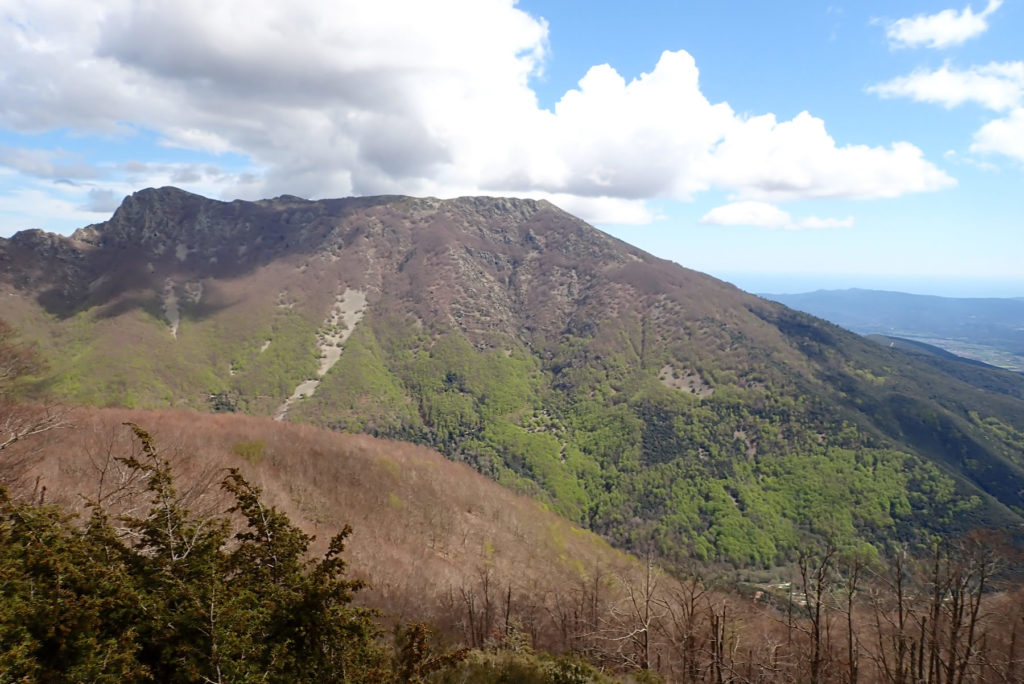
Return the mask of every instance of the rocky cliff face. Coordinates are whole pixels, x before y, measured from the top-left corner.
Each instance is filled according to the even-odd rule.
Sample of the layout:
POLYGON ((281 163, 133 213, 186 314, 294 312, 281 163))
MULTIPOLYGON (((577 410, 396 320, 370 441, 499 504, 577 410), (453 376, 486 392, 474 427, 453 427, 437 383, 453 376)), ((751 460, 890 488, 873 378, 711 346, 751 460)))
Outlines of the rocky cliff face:
POLYGON ((655 258, 597 231, 546 202, 497 198, 419 199, 401 197, 310 201, 287 197, 257 202, 216 202, 172 188, 142 190, 127 198, 109 221, 78 230, 68 238, 31 231, 21 232, 0 248, 0 256, 9 264, 1 277, 18 291, 40 295, 51 312, 67 315, 107 303, 129 289, 163 290, 168 279, 181 282, 243 278, 282 260, 296 270, 282 285, 285 297, 298 295, 298 290, 319 301, 342 286, 367 290, 371 305, 384 298, 404 301, 426 322, 444 321, 459 328, 481 345, 494 331, 536 341, 571 327, 588 327, 592 320, 645 313, 660 321, 684 312, 707 314, 718 307, 756 301, 723 283, 655 258))

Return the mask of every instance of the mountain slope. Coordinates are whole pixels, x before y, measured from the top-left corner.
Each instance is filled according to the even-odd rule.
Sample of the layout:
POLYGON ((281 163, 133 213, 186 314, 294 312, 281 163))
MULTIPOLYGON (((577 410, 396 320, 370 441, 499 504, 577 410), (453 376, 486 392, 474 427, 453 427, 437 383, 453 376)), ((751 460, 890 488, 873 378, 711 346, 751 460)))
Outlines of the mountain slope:
POLYGON ((29 231, 0 243, 0 280, 8 318, 41 344, 53 363, 53 390, 81 402, 244 411, 429 444, 499 481, 550 503, 557 511, 628 548, 655 548, 662 554, 768 564, 790 555, 806 533, 879 540, 985 524, 1020 529, 1024 501, 1024 377, 1007 373, 985 384, 859 336, 642 252, 595 230, 546 202, 484 198, 445 200, 382 197, 311 202, 289 197, 257 202, 216 202, 167 187, 136 193, 105 223, 82 229, 68 239, 29 231))
MULTIPOLYGON (((150 503, 143 479, 115 459, 140 455, 137 441, 122 421, 132 421, 149 431, 160 454, 170 460, 178 489, 188 507, 202 516, 221 515, 235 502, 218 485, 233 467, 262 489, 264 502, 286 513, 290 520, 315 538, 311 549, 316 557, 326 552, 330 539, 348 523, 354 528, 343 553, 352 573, 370 585, 358 594, 359 603, 383 610, 394 621, 429 621, 453 635, 466 631, 466 609, 451 600, 499 603, 518 620, 530 620, 534 635, 554 649, 560 636, 553 616, 556 600, 563 601, 597 574, 629 577, 640 568, 638 561, 610 548, 605 541, 566 522, 534 501, 516 495, 428 449, 364 436, 343 435, 309 426, 275 423, 266 418, 202 415, 193 412, 77 409, 68 417, 73 426, 39 436, 17 447, 29 471, 12 493, 58 503, 88 519, 87 499, 101 503, 114 520, 125 511, 145 510, 150 503)), ((480 609, 476 629, 486 635, 500 627, 501 611, 480 609)))

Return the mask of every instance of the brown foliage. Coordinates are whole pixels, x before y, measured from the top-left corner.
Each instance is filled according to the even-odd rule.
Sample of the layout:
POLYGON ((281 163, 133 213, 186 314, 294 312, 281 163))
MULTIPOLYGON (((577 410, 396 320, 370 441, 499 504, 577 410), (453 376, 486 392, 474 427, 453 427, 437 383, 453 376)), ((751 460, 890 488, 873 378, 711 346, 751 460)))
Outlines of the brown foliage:
POLYGON ((328 538, 347 523, 354 529, 346 554, 353 575, 367 580, 370 586, 360 599, 399 621, 428 621, 471 644, 491 641, 515 620, 538 641, 550 642, 556 629, 547 618, 553 597, 585 580, 584 567, 627 567, 631 561, 591 533, 578 529, 530 499, 511 493, 462 464, 455 464, 427 448, 264 419, 229 414, 211 415, 185 411, 139 411, 82 408, 73 410, 74 429, 39 436, 30 444, 18 444, 13 451, 30 458, 29 482, 47 488, 47 500, 83 511, 87 501, 97 501, 113 512, 130 512, 145 504, 131 473, 115 458, 132 454, 137 447, 122 422, 130 421, 147 428, 172 464, 178 485, 194 511, 223 511, 228 503, 215 485, 227 467, 238 467, 253 484, 263 489, 267 503, 278 507, 306 532, 317 536, 310 551, 321 554, 328 538))
POLYGON ((64 426, 66 410, 53 403, 26 404, 21 402, 29 393, 26 380, 44 371, 45 364, 35 347, 19 341, 15 329, 0 318, 0 486, 12 484, 23 474, 27 464, 27 454, 16 456, 6 450, 13 444, 44 432, 64 426))
MULTIPOLYGON (((354 530, 347 553, 353 574, 370 585, 359 599, 397 622, 426 622, 440 628, 445 636, 469 647, 572 652, 611 671, 650 670, 667 682, 875 682, 949 684, 1022 681, 1024 593, 1004 577, 1020 561, 994 536, 977 533, 962 540, 935 544, 930 558, 896 554, 886 566, 825 547, 802 554, 787 591, 775 586, 750 599, 715 585, 697 569, 677 577, 611 549, 600 539, 567 523, 540 506, 425 448, 258 418, 185 411, 75 410, 73 429, 43 434, 8 450, 29 459, 37 496, 45 485, 48 500, 82 510, 90 500, 113 512, 130 513, 142 504, 139 484, 118 459, 138 449, 123 421, 144 425, 168 457, 193 510, 223 512, 230 504, 215 485, 227 468, 238 468, 305 532, 319 536, 311 551, 321 553, 328 538, 349 522, 354 530)), ((406 664, 411 677, 428 674, 433 661, 422 635, 407 634, 406 664)))

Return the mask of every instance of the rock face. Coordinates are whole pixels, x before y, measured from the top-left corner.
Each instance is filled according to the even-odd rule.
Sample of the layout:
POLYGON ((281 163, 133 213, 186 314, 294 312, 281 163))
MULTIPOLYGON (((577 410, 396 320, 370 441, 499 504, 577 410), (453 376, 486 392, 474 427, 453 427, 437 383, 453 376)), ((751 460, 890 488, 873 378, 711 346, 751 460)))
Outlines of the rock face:
MULTIPOLYGON (((588 327, 592 321, 643 310, 658 321, 682 314, 710 315, 714 309, 751 299, 730 286, 656 258, 597 231, 546 202, 474 197, 446 201, 400 197, 363 198, 309 202, 291 196, 257 202, 217 202, 173 188, 142 190, 128 197, 109 221, 78 230, 68 238, 32 231, 19 232, 2 250, 10 264, 2 275, 9 285, 38 295, 49 312, 65 316, 110 303, 130 289, 167 290, 167 284, 248 277, 278 261, 297 269, 290 281, 316 284, 305 295, 322 301, 333 285, 365 290, 371 304, 383 298, 404 300, 424 322, 446 322, 464 331, 478 346, 486 346, 495 332, 538 343, 568 327, 588 327)), ((285 282, 286 296, 298 296, 285 282)))
POLYGON ((514 487, 545 499, 568 516, 624 544, 656 543, 664 553, 694 553, 742 562, 774 563, 825 516, 836 534, 884 539, 930 523, 942 529, 971 524, 1021 525, 1024 499, 1024 377, 972 366, 928 364, 629 246, 543 201, 475 197, 448 200, 383 197, 312 201, 287 196, 256 202, 218 202, 172 188, 136 192, 107 220, 64 237, 29 230, 0 243, 0 295, 5 317, 39 342, 53 363, 52 388, 74 400, 91 403, 246 411, 429 444, 514 487))
MULTIPOLYGON (((292 257, 329 263, 355 281, 381 295, 388 289, 428 286, 419 293, 450 317, 467 317, 485 327, 529 305, 529 293, 536 285, 557 283, 557 291, 571 296, 579 289, 573 281, 578 265, 600 261, 602 270, 645 259, 641 253, 590 228, 544 201, 472 198, 447 201, 405 198, 372 198, 310 202, 289 196, 260 202, 216 202, 172 188, 142 190, 128 197, 109 221, 78 230, 69 239, 35 230, 19 233, 10 240, 5 253, 33 253, 36 261, 82 262, 78 277, 123 283, 116 269, 128 270, 133 261, 149 264, 147 286, 169 277, 222 278, 243 275, 278 259, 292 257)), ((69 281, 63 289, 64 304, 69 310, 90 305, 86 283, 69 281)), ((4 274, 17 277, 18 265, 4 274)), ((35 287, 56 284, 42 279, 35 287)))

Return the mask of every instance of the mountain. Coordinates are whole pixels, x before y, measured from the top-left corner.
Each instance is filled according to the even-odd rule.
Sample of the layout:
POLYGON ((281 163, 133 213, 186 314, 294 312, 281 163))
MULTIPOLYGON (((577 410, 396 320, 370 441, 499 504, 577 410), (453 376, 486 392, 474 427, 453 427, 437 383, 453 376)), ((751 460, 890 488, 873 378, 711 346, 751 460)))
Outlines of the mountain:
POLYGON ((667 559, 699 558, 765 566, 789 558, 808 535, 884 542, 930 531, 944 533, 985 525, 1020 531, 1024 513, 1024 376, 997 370, 969 375, 947 361, 883 347, 848 331, 630 247, 543 201, 478 198, 445 200, 386 197, 309 201, 289 196, 257 202, 217 202, 171 188, 140 191, 127 198, 110 220, 62 237, 29 230, 0 243, 1 312, 52 361, 48 388, 71 401, 96 405, 188 408, 249 413, 424 444, 548 506, 626 549, 655 551, 667 559))
POLYGON ((958 355, 1017 371, 1024 371, 1024 298, 952 298, 860 289, 844 290, 824 290, 800 294, 766 294, 761 296, 825 319, 861 334, 877 334, 914 340, 935 346, 958 355))

